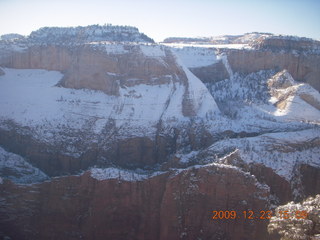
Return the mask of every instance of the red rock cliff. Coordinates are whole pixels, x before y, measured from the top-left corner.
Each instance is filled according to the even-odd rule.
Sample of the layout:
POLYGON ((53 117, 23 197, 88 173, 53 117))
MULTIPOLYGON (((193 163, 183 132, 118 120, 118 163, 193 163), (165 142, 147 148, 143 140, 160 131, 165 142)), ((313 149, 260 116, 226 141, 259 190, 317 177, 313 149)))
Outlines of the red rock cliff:
POLYGON ((88 171, 83 175, 57 178, 40 184, 18 186, 6 181, 0 185, 1 197, 0 208, 1 213, 0 218, 0 236, 8 236, 14 239, 139 239, 171 240, 182 239, 230 239, 234 240, 247 239, 268 239, 266 228, 268 221, 257 219, 252 220, 244 219, 241 211, 253 210, 258 218, 260 210, 268 210, 268 189, 259 185, 254 177, 235 168, 214 165, 209 167, 195 168, 182 171, 178 174, 166 173, 143 181, 131 182, 114 179, 99 181, 91 177, 88 171), (212 220, 212 214, 214 210, 220 211, 229 210, 237 211, 239 218, 232 220, 221 219, 212 220))

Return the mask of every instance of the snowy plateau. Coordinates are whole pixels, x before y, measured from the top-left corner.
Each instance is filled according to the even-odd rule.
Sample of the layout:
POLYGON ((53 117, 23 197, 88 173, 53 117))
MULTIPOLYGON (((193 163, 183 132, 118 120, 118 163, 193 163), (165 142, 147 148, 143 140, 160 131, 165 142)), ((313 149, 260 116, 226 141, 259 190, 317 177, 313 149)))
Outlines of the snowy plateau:
MULTIPOLYGON (((186 209, 180 211, 171 229, 159 224, 165 216, 174 218, 159 206, 174 210, 177 202, 188 203, 202 199, 212 199, 202 204, 222 210, 225 202, 240 209, 239 202, 246 202, 243 207, 263 206, 266 210, 292 200, 299 200, 320 192, 320 42, 311 39, 260 33, 202 38, 168 38, 162 43, 157 43, 134 27, 105 25, 93 25, 88 27, 65 28, 41 28, 27 36, 8 34, 0 37, 0 190, 0 211, 6 213, 0 219, 4 227, 0 232, 0 237, 10 236, 17 239, 43 239, 52 237, 65 239, 102 239, 107 230, 102 230, 94 237, 88 229, 80 224, 76 225, 70 220, 66 226, 66 231, 73 229, 74 235, 65 235, 61 229, 55 233, 44 230, 31 234, 34 226, 22 227, 25 221, 30 221, 32 214, 22 211, 21 222, 13 223, 13 219, 21 213, 15 213, 26 203, 10 199, 10 193, 22 196, 27 200, 47 204, 45 209, 39 209, 33 205, 28 209, 44 215, 51 211, 61 212, 50 205, 50 196, 61 205, 78 198, 91 199, 88 203, 78 202, 73 206, 84 211, 77 221, 97 221, 89 214, 103 205, 106 213, 121 213, 105 207, 102 198, 111 205, 116 201, 105 189, 121 196, 133 195, 116 206, 130 209, 130 203, 140 206, 142 194, 150 194, 150 199, 157 199, 148 207, 157 209, 160 218, 150 219, 166 230, 156 228, 157 235, 142 235, 148 225, 141 216, 131 212, 143 225, 136 228, 118 217, 119 224, 126 224, 132 228, 123 230, 131 235, 127 238, 115 230, 107 232, 108 239, 178 239, 240 239, 247 236, 241 224, 232 231, 196 222, 186 209), (208 231, 192 230, 198 224, 208 231), (116 189, 122 182, 123 190, 116 189), (42 192, 50 195, 42 198, 42 192), (243 188, 244 193, 236 193, 243 188)), ((265 223, 256 223, 248 228, 252 239, 268 239, 265 223)), ((106 226, 117 229, 116 221, 106 226)), ((49 223, 55 224, 55 218, 47 217, 49 223)), ((203 213, 197 218, 205 218, 207 213, 203 213)))

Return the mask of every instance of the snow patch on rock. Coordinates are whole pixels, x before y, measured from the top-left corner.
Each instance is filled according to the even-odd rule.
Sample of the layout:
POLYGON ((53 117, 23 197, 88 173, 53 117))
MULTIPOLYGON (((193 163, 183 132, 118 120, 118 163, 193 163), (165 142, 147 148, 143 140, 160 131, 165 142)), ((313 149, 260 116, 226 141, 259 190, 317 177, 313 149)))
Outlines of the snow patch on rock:
POLYGON ((246 163, 260 163, 267 167, 271 168, 279 175, 290 181, 293 175, 295 165, 302 163, 317 167, 320 167, 320 148, 314 143, 320 140, 320 129, 311 129, 296 132, 272 133, 264 134, 260 136, 256 137, 236 139, 229 139, 218 142, 212 145, 209 149, 212 155, 219 153, 227 152, 233 149, 238 149, 241 157, 246 163))
POLYGON ((173 47, 172 50, 179 58, 187 68, 195 68, 199 67, 208 66, 214 64, 218 61, 215 52, 215 50, 211 48, 195 47, 173 47))
POLYGON ((165 57, 166 55, 164 50, 164 46, 158 45, 154 45, 140 44, 140 49, 145 56, 150 57, 165 57))
POLYGON ((138 173, 135 171, 124 170, 122 169, 110 167, 110 168, 90 168, 91 176, 92 177, 100 181, 105 180, 112 179, 116 179, 124 181, 142 181, 149 178, 159 175, 163 174, 165 172, 154 172, 150 174, 140 173, 138 173))
POLYGON ((49 177, 40 170, 29 163, 22 157, 16 154, 7 151, 0 147, 0 174, 1 176, 0 183, 2 183, 2 179, 8 179, 16 183, 21 184, 26 184, 38 182, 46 180, 49 177))

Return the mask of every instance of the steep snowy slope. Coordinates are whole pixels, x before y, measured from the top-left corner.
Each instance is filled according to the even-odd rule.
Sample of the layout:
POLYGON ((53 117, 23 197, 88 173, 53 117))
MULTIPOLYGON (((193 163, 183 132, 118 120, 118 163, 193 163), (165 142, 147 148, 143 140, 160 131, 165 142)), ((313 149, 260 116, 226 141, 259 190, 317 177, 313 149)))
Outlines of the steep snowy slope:
MULTIPOLYGON (((0 79, 0 86, 1 122, 11 120, 21 126, 28 126, 34 130, 34 136, 49 143, 57 129, 81 130, 88 127, 91 134, 100 134, 107 125, 109 121, 114 120, 115 127, 119 129, 124 128, 123 133, 127 136, 133 135, 138 136, 151 136, 155 133, 157 123, 161 120, 165 123, 176 125, 189 120, 184 114, 182 106, 186 88, 182 83, 176 83, 171 80, 171 76, 167 76, 168 84, 159 84, 151 85, 141 84, 130 87, 124 86, 120 88, 120 96, 109 96, 102 92, 90 90, 79 90, 63 88, 55 86, 63 76, 60 72, 41 70, 27 70, 3 69, 5 73, 0 79)), ((188 73, 187 76, 190 81, 188 85, 188 97, 191 102, 196 115, 201 118, 208 116, 214 117, 219 112, 213 98, 200 81, 188 73)))

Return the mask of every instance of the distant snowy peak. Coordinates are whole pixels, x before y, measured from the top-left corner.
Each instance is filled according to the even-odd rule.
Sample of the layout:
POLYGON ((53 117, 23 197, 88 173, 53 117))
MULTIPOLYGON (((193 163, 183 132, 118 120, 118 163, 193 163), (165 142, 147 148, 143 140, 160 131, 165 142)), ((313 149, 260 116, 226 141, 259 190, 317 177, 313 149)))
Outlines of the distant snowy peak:
POLYGON ((55 42, 63 42, 72 41, 81 42, 104 41, 132 42, 148 42, 152 43, 155 42, 144 34, 139 32, 138 28, 128 26, 98 25, 83 26, 75 27, 45 27, 31 33, 29 37, 32 40, 36 42, 46 42, 50 43, 55 42))
POLYGON ((17 39, 22 39, 25 37, 22 35, 14 33, 9 33, 11 34, 5 34, 0 36, 0 40, 8 41, 19 40, 17 39))
POLYGON ((320 41, 314 40, 310 38, 300 37, 295 36, 275 35, 271 35, 255 39, 256 40, 249 44, 255 49, 276 51, 283 50, 287 51, 310 52, 319 54, 320 52, 320 41))
POLYGON ((210 38, 210 41, 215 44, 249 44, 258 39, 265 38, 273 35, 270 33, 262 33, 254 32, 252 33, 246 33, 242 35, 225 35, 221 36, 213 37, 210 38))
POLYGON ((293 36, 280 35, 276 35, 269 33, 262 33, 254 32, 252 33, 248 33, 241 35, 227 35, 208 37, 191 38, 179 37, 174 37, 168 38, 163 41, 164 44, 184 44, 201 46, 207 46, 219 48, 231 48, 227 45, 232 45, 236 48, 238 47, 235 45, 247 45, 249 49, 263 50, 280 51, 282 50, 287 51, 304 52, 320 54, 320 41, 314 40, 309 38, 293 36))
POLYGON ((187 43, 208 44, 248 44, 260 38, 264 38, 268 36, 269 36, 273 35, 269 33, 259 33, 255 32, 253 33, 248 33, 241 35, 226 35, 207 37, 188 38, 186 37, 173 37, 167 38, 162 42, 167 43, 187 43))

